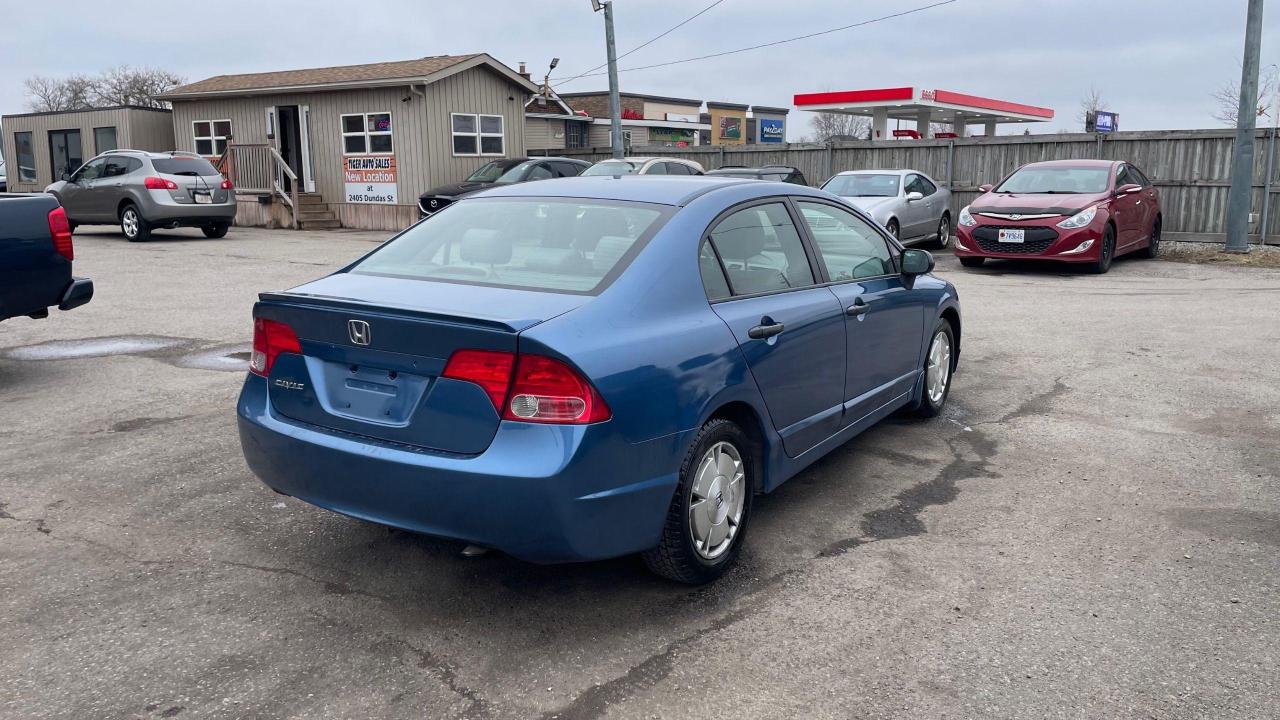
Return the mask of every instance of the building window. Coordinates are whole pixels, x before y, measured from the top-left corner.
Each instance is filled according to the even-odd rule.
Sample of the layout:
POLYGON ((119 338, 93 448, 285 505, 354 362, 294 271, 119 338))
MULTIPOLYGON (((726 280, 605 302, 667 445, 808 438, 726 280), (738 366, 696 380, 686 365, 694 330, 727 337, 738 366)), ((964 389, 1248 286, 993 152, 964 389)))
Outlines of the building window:
POLYGON ((393 152, 392 128, 391 112, 377 112, 375 113, 347 114, 341 115, 341 123, 344 154, 389 154, 393 152))
POLYGON ((195 144, 195 152, 199 155, 207 157, 217 157, 222 155, 225 151, 229 140, 232 136, 232 123, 230 119, 224 120, 202 120, 193 122, 193 133, 195 144))
POLYGON ((566 121, 566 148, 571 149, 587 147, 587 124, 582 122, 574 121, 566 121))
POLYGON ((14 134, 16 151, 17 174, 20 182, 36 182, 35 158, 32 137, 32 132, 19 132, 14 134))
POLYGON ((500 156, 505 155, 505 147, 503 123, 503 115, 468 114, 454 113, 450 115, 454 155, 491 155, 500 156))
POLYGON ((117 129, 114 127, 99 127, 94 129, 95 153, 100 154, 110 150, 114 150, 118 148, 117 139, 117 129))

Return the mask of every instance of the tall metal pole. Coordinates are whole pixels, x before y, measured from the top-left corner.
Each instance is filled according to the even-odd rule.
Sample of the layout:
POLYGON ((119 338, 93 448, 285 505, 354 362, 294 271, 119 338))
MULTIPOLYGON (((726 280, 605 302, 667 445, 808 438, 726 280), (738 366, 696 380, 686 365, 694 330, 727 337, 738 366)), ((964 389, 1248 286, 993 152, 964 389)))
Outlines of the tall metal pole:
POLYGON ((603 3, 605 21, 609 86, 609 104, 611 120, 611 128, 610 133, 612 157, 620 160, 623 156, 620 98, 614 30, 613 7, 613 1, 603 3))
POLYGON ((1264 0, 1249 0, 1247 14, 1245 43, 1237 123, 1237 132, 1232 156, 1231 181, 1227 203, 1225 252, 1244 253, 1249 252, 1248 239, 1248 223, 1251 206, 1254 146, 1262 21, 1264 0))

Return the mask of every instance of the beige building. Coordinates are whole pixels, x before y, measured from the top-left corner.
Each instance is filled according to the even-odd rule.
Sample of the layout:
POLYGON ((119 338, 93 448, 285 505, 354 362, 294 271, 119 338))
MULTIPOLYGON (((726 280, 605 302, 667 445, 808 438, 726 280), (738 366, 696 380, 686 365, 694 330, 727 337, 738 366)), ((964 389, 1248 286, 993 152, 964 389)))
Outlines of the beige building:
POLYGON ((710 118, 711 140, 711 145, 741 145, 746 144, 750 134, 747 127, 747 117, 748 105, 707 101, 707 107, 710 118))
POLYGON ((214 77, 177 88, 161 97, 173 103, 173 126, 177 149, 196 152, 218 163, 236 185, 240 203, 237 223, 247 225, 299 224, 304 227, 349 227, 396 230, 417 221, 417 196, 434 186, 461 181, 490 159, 525 155, 525 102, 538 86, 485 53, 469 55, 428 57, 407 61, 214 77))
MULTIPOLYGON (((702 100, 676 98, 630 93, 620 93, 621 121, 624 147, 699 145, 699 132, 711 127, 698 121, 702 100)), ((576 111, 584 111, 592 118, 587 140, 588 148, 610 148, 609 92, 564 93, 559 96, 576 111)))
POLYGON ((532 155, 551 155, 561 150, 587 148, 592 117, 574 111, 550 87, 530 98, 525 107, 525 135, 527 152, 532 155))
POLYGON ((47 112, 0 116, 0 126, 3 130, 3 152, 7 167, 7 186, 9 192, 41 192, 48 185, 77 170, 84 162, 105 151, 115 149, 132 149, 152 151, 174 150, 175 141, 170 110, 131 106, 120 106, 87 110, 47 112))

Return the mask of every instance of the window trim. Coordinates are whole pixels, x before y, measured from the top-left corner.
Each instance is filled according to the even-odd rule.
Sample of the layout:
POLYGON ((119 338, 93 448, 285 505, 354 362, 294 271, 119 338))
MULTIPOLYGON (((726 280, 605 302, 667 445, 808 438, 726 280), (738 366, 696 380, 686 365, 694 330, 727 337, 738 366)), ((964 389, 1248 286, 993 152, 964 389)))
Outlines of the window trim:
POLYGON ((393 155, 395 151, 395 143, 393 135, 395 124, 393 113, 389 110, 357 113, 340 113, 339 124, 342 145, 341 149, 343 156, 352 155, 364 156, 375 155, 393 155), (391 129, 386 131, 370 131, 368 128, 369 116, 387 114, 391 129), (374 151, 372 147, 371 136, 387 136, 391 142, 391 149, 387 151, 374 151), (346 148, 346 137, 362 137, 364 141, 364 151, 356 153, 348 152, 346 148), (344 120, 348 117, 361 117, 361 132, 346 132, 344 120))
POLYGON ((506 157, 505 116, 501 114, 450 112, 450 139, 452 155, 456 157, 506 157), (476 153, 457 153, 453 140, 458 136, 475 138, 476 146, 476 153), (457 132, 454 128, 454 119, 458 116, 472 117, 475 121, 475 133, 457 132), (491 138, 498 137, 502 143, 502 148, 500 152, 492 153, 483 152, 483 141, 486 137, 491 138), (498 118, 501 126, 500 131, 496 133, 483 131, 482 118, 498 118))
MULTIPOLYGON (((807 229, 799 224, 803 219, 798 217, 798 212, 791 200, 793 196, 785 195, 773 195, 751 199, 734 204, 717 214, 703 231, 700 242, 694 246, 693 260, 696 266, 701 249, 701 242, 709 242, 713 252, 720 264, 731 293, 730 297, 717 300, 708 300, 709 304, 714 304, 774 295, 782 293, 803 291, 826 286, 833 283, 824 281, 826 276, 815 255, 808 236, 807 229), (728 280, 728 274, 717 248, 711 240, 711 232, 723 219, 739 211, 763 204, 782 204, 796 229, 808 262, 814 282, 806 286, 779 289, 739 295, 732 294, 734 286, 728 280)), ((706 296, 704 284, 704 297, 706 296)))
POLYGON ((234 135, 233 121, 229 118, 219 119, 197 119, 191 121, 193 144, 193 150, 198 156, 198 141, 203 140, 209 140, 214 154, 200 156, 206 158, 219 158, 220 154, 216 153, 218 140, 222 140, 226 146, 234 135), (196 125, 200 123, 208 123, 210 135, 205 136, 196 134, 196 125), (216 123, 224 122, 228 124, 229 134, 223 136, 216 133, 216 123))

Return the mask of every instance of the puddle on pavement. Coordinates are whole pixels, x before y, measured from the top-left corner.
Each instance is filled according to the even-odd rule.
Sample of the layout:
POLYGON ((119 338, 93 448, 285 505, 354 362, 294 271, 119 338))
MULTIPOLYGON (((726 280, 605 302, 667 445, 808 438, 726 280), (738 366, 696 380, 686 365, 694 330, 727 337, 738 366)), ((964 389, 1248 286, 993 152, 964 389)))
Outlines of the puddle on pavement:
POLYGON ((242 344, 237 346, 213 348, 180 356, 172 361, 174 365, 184 368, 234 372, 247 372, 250 355, 250 349, 242 344))
POLYGON ((0 356, 8 359, 25 361, 58 360, 119 355, 133 355, 150 353, 175 347, 188 343, 189 339, 157 336, 116 336, 86 339, 53 341, 38 344, 13 348, 3 352, 0 356))

